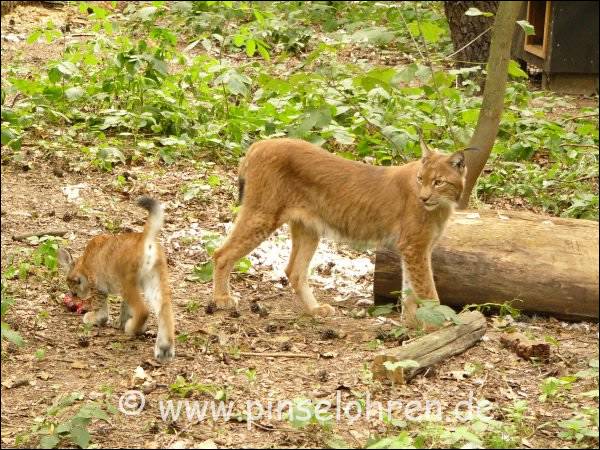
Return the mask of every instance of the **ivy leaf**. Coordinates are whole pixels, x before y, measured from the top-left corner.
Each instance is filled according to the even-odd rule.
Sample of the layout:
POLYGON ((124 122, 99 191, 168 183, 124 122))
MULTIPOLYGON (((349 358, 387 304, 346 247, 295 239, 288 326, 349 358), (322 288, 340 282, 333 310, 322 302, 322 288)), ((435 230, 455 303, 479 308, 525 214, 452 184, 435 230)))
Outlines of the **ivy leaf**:
POLYGON ((526 20, 518 20, 516 23, 522 28, 527 36, 531 35, 535 35, 535 29, 533 25, 531 24, 526 20))
POLYGON ((21 335, 16 331, 12 330, 8 324, 4 322, 0 323, 1 334, 1 338, 7 340, 17 346, 22 346, 25 342, 21 335))
POLYGON ((32 44, 38 41, 42 34, 42 30, 41 29, 37 29, 28 37, 26 41, 28 44, 32 44))
POLYGON ((144 7, 138 10, 134 15, 136 17, 144 21, 150 20, 154 15, 157 12, 158 8, 153 6, 147 6, 149 7, 144 7))
POLYGON ((82 87, 78 86, 74 86, 74 87, 69 88, 65 91, 65 95, 68 100, 73 101, 77 100, 82 97, 85 93, 84 89, 82 87))
POLYGON ((368 314, 373 317, 382 316, 390 314, 394 309, 396 305, 390 304, 386 304, 384 305, 372 306, 367 309, 368 314))
POLYGON ((425 22, 421 23, 414 21, 410 23, 409 22, 408 26, 410 33, 414 36, 418 36, 422 34, 424 39, 429 43, 434 43, 439 41, 442 35, 446 34, 446 30, 433 22, 425 22))
POLYGON ((98 404, 94 403, 90 403, 81 407, 76 417, 83 419, 90 419, 94 418, 103 420, 108 422, 108 416, 106 412, 100 408, 98 404))
POLYGON ((240 273, 247 273, 248 271, 252 266, 252 264, 250 260, 246 257, 244 257, 237 262, 235 266, 235 270, 240 273))
POLYGON ((513 77, 518 78, 527 78, 528 76, 526 72, 522 70, 517 62, 511 59, 509 62, 508 67, 508 74, 513 77))
POLYGON ((246 43, 246 52, 247 56, 251 57, 254 56, 254 55, 256 51, 256 41, 253 39, 249 39, 246 43))
POLYGON ((76 65, 69 61, 64 61, 60 63, 59 63, 56 67, 62 74, 68 77, 70 77, 76 75, 78 71, 76 65))
POLYGON ((56 434, 52 434, 50 435, 46 435, 41 437, 39 445, 41 449, 52 449, 56 447, 59 443, 60 439, 59 438, 56 434))
POLYGON ((90 435, 86 428, 83 424, 73 423, 70 434, 71 439, 75 444, 84 449, 88 447, 90 442, 90 435))
POLYGON ((212 260, 198 265, 194 267, 192 275, 188 278, 192 281, 197 281, 201 283, 206 283, 212 280, 213 271, 214 269, 212 260))
POLYGON ((266 48, 266 47, 259 43, 258 46, 258 51, 261 55, 266 61, 270 61, 270 57, 269 53, 266 48))
POLYGON ((416 317, 419 321, 436 326, 442 326, 446 319, 445 315, 441 312, 431 307, 422 307, 416 310, 416 317))
POLYGON ((355 142, 354 141, 354 137, 349 133, 345 130, 338 130, 334 132, 333 136, 336 141, 343 145, 350 145, 355 142))
POLYGON ((60 70, 59 71, 57 67, 52 67, 52 68, 48 70, 48 77, 49 81, 53 83, 57 83, 62 78, 62 74, 60 70))

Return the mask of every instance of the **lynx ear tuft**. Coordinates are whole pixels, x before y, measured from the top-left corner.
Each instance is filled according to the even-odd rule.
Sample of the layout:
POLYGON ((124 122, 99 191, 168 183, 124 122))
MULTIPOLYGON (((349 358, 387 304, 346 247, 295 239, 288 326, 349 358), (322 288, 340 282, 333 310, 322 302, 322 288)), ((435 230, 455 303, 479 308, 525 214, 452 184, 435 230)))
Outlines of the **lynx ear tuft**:
POLYGON ((421 157, 424 159, 428 157, 433 153, 431 149, 428 147, 423 138, 422 134, 419 134, 420 142, 420 146, 422 153, 421 157))

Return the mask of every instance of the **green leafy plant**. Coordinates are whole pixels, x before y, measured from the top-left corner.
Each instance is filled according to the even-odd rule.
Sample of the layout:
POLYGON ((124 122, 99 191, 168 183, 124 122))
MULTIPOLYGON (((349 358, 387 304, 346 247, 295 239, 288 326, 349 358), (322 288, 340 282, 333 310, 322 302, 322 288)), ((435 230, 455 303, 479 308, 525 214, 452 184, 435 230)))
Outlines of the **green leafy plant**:
POLYGON ((479 311, 483 313, 496 313, 501 316, 509 315, 515 319, 519 318, 521 314, 521 311, 513 306, 513 302, 522 301, 517 299, 512 301, 508 302, 499 303, 489 302, 477 304, 472 304, 464 306, 463 310, 474 310, 479 311))
POLYGON ((549 377, 543 380, 540 386, 541 393, 539 397, 539 402, 545 402, 550 399, 555 399, 561 397, 565 391, 572 389, 572 384, 578 378, 571 376, 564 376, 559 378, 553 377, 549 377))
POLYGON ((460 321, 456 313, 453 309, 436 301, 431 301, 421 300, 419 303, 419 307, 416 312, 416 319, 426 324, 437 326, 442 326, 446 321, 450 321, 456 324, 460 324, 460 321))
POLYGON ((598 423, 594 424, 592 422, 588 417, 584 416, 579 417, 558 422, 558 426, 563 430, 559 434, 560 439, 574 441, 578 443, 587 438, 588 439, 598 441, 598 423))
POLYGON ((299 429, 303 429, 309 426, 314 425, 327 430, 331 429, 333 420, 331 413, 322 411, 316 407, 311 400, 304 398, 297 398, 293 400, 289 410, 285 415, 286 418, 293 427, 299 429))
POLYGON ((104 408, 100 404, 93 402, 89 402, 83 405, 73 414, 69 415, 70 407, 83 399, 83 395, 79 393, 74 393, 68 395, 56 398, 51 407, 47 410, 46 415, 35 418, 35 424, 32 428, 32 434, 39 436, 39 444, 40 448, 55 448, 68 442, 76 445, 81 448, 87 448, 90 444, 91 438, 88 427, 93 420, 103 420, 108 422, 108 415, 104 408))
POLYGON ((10 308, 14 303, 14 299, 8 295, 6 291, 7 287, 3 277, 0 290, 1 294, 1 301, 0 314, 1 319, 0 327, 2 340, 6 340, 19 347, 24 345, 25 341, 19 333, 11 328, 9 324, 4 320, 10 308))

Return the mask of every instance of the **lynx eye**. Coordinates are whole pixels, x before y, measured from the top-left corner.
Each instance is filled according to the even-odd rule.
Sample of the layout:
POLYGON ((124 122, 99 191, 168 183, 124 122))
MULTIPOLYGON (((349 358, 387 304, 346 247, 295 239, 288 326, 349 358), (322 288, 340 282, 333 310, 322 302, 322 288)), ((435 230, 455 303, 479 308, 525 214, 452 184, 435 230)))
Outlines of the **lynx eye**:
POLYGON ((422 178, 420 175, 418 176, 417 177, 417 182, 420 184, 422 184, 423 179, 422 178))
POLYGON ((446 181, 441 179, 435 179, 433 183, 434 187, 439 187, 446 183, 446 181))

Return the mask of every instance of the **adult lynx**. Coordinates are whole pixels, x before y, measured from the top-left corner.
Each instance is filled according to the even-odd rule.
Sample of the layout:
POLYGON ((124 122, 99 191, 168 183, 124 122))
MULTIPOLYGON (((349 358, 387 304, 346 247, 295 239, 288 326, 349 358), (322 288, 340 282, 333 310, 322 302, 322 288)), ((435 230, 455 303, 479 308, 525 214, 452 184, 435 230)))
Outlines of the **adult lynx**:
POLYGON ((305 141, 292 139, 271 139, 252 144, 240 166, 239 173, 241 207, 234 228, 222 247, 214 253, 214 300, 218 307, 237 307, 237 300, 230 295, 229 281, 230 273, 236 261, 250 252, 283 223, 289 224, 292 240, 292 250, 286 273, 293 288, 309 313, 315 315, 329 315, 335 311, 332 306, 318 303, 308 284, 308 268, 321 236, 328 233, 361 242, 377 242, 393 246, 402 256, 405 286, 414 293, 404 299, 403 313, 407 323, 414 327, 417 298, 438 300, 431 267, 431 252, 462 192, 466 173, 463 151, 448 156, 431 150, 421 140, 422 156, 420 160, 396 167, 377 167, 341 158, 305 141))

